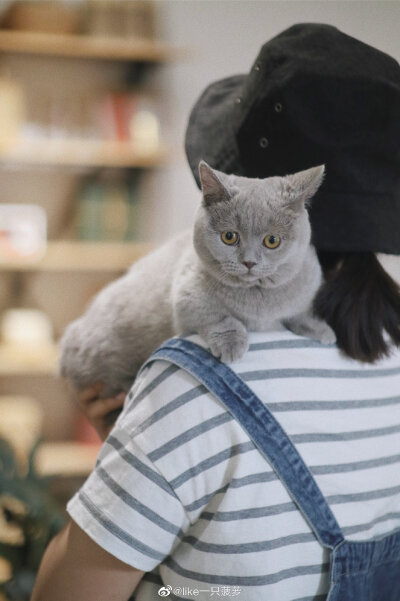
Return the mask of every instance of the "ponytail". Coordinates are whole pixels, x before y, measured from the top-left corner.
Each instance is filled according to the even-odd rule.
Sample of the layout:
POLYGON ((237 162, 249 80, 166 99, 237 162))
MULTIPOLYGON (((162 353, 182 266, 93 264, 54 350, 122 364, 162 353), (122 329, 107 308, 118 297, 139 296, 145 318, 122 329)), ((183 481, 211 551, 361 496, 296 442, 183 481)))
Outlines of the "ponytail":
POLYGON ((318 257, 325 275, 325 281, 319 289, 314 302, 314 312, 330 325, 336 334, 338 347, 348 356, 359 361, 372 363, 389 354, 391 345, 400 346, 400 288, 383 268, 374 253, 335 253, 320 251, 318 257), (389 336, 389 341, 385 333, 389 336))

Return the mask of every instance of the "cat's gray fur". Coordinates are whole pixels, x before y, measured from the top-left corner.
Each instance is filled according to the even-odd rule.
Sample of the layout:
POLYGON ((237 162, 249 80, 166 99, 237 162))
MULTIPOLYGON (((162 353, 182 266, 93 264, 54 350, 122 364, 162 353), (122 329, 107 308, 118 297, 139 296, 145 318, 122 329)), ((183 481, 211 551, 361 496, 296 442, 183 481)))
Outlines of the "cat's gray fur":
POLYGON ((316 167, 290 176, 253 179, 224 174, 213 170, 204 161, 200 165, 203 199, 195 220, 194 231, 180 235, 133 265, 127 274, 112 283, 99 293, 84 315, 69 325, 62 339, 61 350, 61 372, 79 388, 101 381, 107 384, 102 394, 112 394, 129 389, 141 364, 162 341, 176 334, 198 332, 206 341, 214 355, 227 363, 240 358, 248 348, 248 331, 267 331, 281 321, 296 333, 312 337, 324 342, 332 342, 336 339, 328 325, 312 316, 312 301, 321 282, 321 271, 314 249, 310 243, 310 226, 305 204, 316 192, 323 179, 324 167, 316 167), (238 232, 240 237, 238 245, 228 247, 221 239, 221 231, 238 232), (262 242, 266 234, 280 235, 282 242, 274 251, 265 247, 262 242), (256 263, 250 270, 243 262, 256 263))

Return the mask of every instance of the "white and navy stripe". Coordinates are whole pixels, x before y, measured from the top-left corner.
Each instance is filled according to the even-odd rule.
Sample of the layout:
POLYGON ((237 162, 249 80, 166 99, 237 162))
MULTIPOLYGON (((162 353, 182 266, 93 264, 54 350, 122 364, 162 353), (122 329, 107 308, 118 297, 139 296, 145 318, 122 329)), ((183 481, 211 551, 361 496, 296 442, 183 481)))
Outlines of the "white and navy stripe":
MULTIPOLYGON (((329 555, 321 546, 281 482, 241 427, 212 395, 189 374, 164 361, 156 361, 137 380, 114 429, 101 449, 95 471, 68 505, 69 514, 97 543, 126 563, 148 572, 135 593, 135 601, 148 601, 158 598, 157 591, 161 585, 205 589, 217 586, 241 586, 240 601, 323 601, 328 589, 329 555)), ((343 357, 334 346, 326 346, 282 330, 268 333, 251 334, 249 353, 232 367, 270 409, 288 434, 309 467, 346 536, 353 540, 366 540, 400 527, 400 350, 374 365, 358 363, 343 357)), ((209 600, 210 593, 203 594, 191 598, 209 600)), ((203 344, 195 335, 193 341, 203 344)))

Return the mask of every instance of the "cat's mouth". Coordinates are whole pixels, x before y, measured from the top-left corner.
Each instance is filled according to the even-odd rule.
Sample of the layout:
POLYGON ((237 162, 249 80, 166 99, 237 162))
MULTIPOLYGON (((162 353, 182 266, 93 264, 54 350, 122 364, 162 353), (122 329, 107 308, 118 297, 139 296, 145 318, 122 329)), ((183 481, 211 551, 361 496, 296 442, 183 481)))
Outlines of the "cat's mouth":
POLYGON ((250 271, 246 272, 237 276, 244 281, 248 282, 251 281, 257 281, 262 282, 266 280, 270 281, 271 283, 275 283, 270 274, 260 273, 262 274, 258 273, 257 274, 250 271))
POLYGON ((250 273, 246 273, 248 274, 243 274, 237 277, 243 286, 248 287, 260 286, 265 285, 267 280, 273 284, 272 278, 258 275, 250 273))
POLYGON ((275 280, 269 275, 262 275, 262 276, 249 273, 244 275, 240 276, 241 281, 249 286, 259 286, 264 288, 268 288, 271 286, 275 286, 276 284, 275 280))
POLYGON ((260 279, 260 276, 250 272, 245 272, 247 273, 241 274, 238 276, 241 280, 242 279, 247 282, 251 281, 255 281, 260 279))
POLYGON ((239 273, 236 271, 226 271, 224 276, 230 278, 232 285, 235 281, 235 285, 248 287, 251 286, 260 286, 269 287, 270 285, 274 286, 276 282, 273 278, 270 273, 255 273, 249 270, 244 273, 239 273))

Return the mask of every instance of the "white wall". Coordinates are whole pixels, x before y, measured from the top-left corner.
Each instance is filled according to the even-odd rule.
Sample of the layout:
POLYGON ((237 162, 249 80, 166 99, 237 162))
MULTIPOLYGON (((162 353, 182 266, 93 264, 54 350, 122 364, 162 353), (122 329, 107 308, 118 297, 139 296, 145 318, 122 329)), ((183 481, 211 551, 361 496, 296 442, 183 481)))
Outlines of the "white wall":
POLYGON ((148 228, 147 237, 158 242, 191 225, 199 198, 199 194, 184 156, 183 143, 187 119, 192 106, 205 87, 213 81, 234 74, 247 72, 254 61, 262 44, 284 29, 298 22, 316 22, 332 24, 344 32, 380 49, 400 60, 400 1, 339 1, 333 0, 303 1, 227 0, 223 1, 189 0, 159 0, 157 4, 160 34, 162 38, 177 46, 189 49, 187 58, 160 69, 160 77, 169 105, 166 110, 170 117, 166 132, 175 150, 172 166, 149 181, 149 196, 145 200, 146 214, 152 219, 145 219, 148 228))

